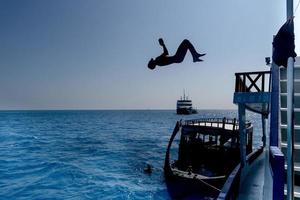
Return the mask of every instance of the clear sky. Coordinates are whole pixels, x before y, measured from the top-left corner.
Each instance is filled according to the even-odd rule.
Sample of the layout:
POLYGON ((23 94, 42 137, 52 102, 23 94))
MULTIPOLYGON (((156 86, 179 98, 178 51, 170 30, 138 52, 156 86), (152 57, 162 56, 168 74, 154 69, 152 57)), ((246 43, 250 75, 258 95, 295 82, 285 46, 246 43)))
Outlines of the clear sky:
MULTIPOLYGON (((175 109, 176 101, 185 89, 192 99, 195 106, 200 109, 226 109, 237 108, 232 104, 234 85, 234 72, 268 70, 264 62, 265 56, 271 56, 272 38, 285 21, 285 0, 189 0, 185 1, 179 0, 69 0, 0 0, 0 109, 175 109), (162 51, 157 41, 159 37, 163 37, 171 55, 174 53, 182 40, 188 38, 199 51, 207 53, 202 63, 193 63, 189 54, 182 64, 176 64, 151 71, 147 67, 148 60, 159 55, 162 51)), ((299 28, 296 24, 300 19, 295 18, 296 34, 299 28)))

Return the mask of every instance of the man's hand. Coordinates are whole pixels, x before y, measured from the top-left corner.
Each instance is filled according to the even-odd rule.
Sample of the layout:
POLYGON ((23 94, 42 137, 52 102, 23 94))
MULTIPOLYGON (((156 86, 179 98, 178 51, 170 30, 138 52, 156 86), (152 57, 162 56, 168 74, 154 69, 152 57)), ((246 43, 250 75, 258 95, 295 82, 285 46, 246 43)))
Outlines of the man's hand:
POLYGON ((158 38, 160 39, 158 40, 160 45, 163 46, 165 46, 164 42, 162 38, 158 38))

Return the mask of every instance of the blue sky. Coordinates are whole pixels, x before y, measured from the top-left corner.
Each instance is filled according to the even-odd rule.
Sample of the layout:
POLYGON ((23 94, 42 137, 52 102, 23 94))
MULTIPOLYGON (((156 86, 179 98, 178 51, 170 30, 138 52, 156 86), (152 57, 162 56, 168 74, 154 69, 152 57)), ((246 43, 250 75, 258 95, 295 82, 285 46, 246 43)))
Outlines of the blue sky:
MULTIPOLYGON (((230 0, 224 1, 200 0, 154 0, 150 1, 132 0, 80 0, 18 0, 0 0, 0 109, 173 109, 184 88, 192 99, 198 109, 225 109, 236 108, 232 103, 235 72, 259 70, 268 70, 264 63, 264 57, 270 56, 272 47, 272 38, 285 20, 285 1, 281 0, 230 0), (158 68, 152 72, 146 67, 148 60, 159 55, 162 51, 157 41, 159 37, 163 37, 171 55, 174 53, 182 40, 188 38, 198 51, 207 53, 202 63, 193 63, 191 56, 187 55, 183 63, 158 68)), ((296 24, 296 38, 298 29, 296 24)))

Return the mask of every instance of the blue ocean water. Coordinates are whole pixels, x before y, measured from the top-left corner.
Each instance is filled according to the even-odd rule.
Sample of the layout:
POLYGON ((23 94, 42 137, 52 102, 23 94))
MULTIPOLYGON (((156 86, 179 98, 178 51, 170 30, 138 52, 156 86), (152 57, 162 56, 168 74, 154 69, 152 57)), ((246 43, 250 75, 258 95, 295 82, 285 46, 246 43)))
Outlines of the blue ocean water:
MULTIPOLYGON (((237 112, 232 110, 200 110, 198 114, 186 116, 176 115, 174 110, 152 111, 133 111, 0 111, 0 199, 144 199, 171 199, 164 180, 163 171, 163 166, 166 148, 169 138, 177 120, 184 119, 194 119, 204 117, 237 117, 237 112), (147 163, 153 165, 153 174, 144 174, 144 168, 147 163)), ((261 136, 260 116, 255 114, 250 114, 246 117, 254 124, 254 144, 259 145, 261 136)))

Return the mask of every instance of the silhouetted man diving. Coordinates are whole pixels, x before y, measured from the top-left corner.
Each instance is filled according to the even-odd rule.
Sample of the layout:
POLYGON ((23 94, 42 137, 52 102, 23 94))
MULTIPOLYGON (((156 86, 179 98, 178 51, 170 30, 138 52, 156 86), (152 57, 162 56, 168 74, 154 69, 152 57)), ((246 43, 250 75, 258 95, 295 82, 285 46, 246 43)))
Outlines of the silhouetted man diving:
POLYGON ((182 41, 182 42, 179 46, 175 54, 176 55, 170 56, 162 38, 158 39, 159 43, 163 48, 163 53, 159 56, 154 59, 152 57, 148 64, 148 68, 152 70, 155 69, 156 65, 160 66, 164 66, 175 63, 180 63, 183 61, 186 54, 188 50, 189 50, 192 55, 193 59, 193 62, 197 62, 204 61, 198 57, 200 57, 205 55, 207 54, 200 54, 196 51, 194 47, 190 42, 190 41, 186 39, 182 41))

